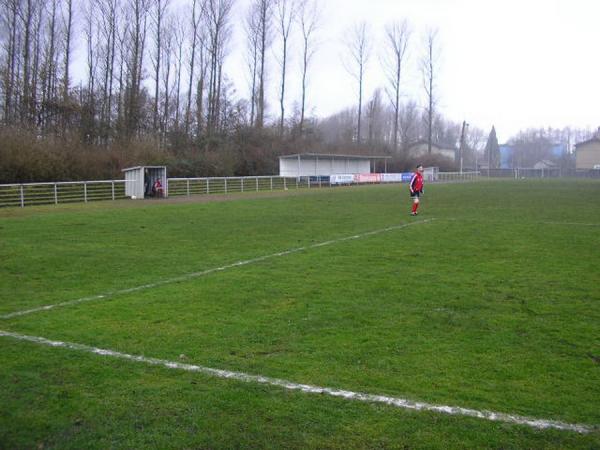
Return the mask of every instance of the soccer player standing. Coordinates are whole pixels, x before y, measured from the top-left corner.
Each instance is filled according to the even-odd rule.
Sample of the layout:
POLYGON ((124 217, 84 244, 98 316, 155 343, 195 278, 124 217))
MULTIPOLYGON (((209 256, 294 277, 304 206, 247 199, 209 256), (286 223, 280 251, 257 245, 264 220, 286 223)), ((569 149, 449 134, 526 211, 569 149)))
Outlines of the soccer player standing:
POLYGON ((412 210, 411 215, 415 216, 419 213, 417 212, 419 205, 420 197, 423 193, 423 187, 424 183, 423 178, 423 174, 424 170, 422 165, 419 164, 416 169, 416 170, 411 179, 409 187, 410 187, 410 195, 413 200, 412 210))

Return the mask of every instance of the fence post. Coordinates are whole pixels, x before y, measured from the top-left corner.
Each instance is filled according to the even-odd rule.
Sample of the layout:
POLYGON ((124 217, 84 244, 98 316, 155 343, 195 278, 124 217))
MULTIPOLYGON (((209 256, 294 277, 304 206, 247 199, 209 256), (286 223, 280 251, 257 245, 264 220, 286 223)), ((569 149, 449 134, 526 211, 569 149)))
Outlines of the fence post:
POLYGON ((307 181, 308 189, 312 188, 311 187, 311 183, 310 176, 307 177, 307 181))
POLYGON ((55 204, 58 204, 57 186, 57 183, 54 183, 54 196, 55 204))
POLYGON ((210 194, 209 181, 211 180, 208 178, 206 178, 206 193, 207 195, 210 194))
POLYGON ((287 190, 286 179, 287 178, 283 177, 283 182, 284 190, 287 190))
POLYGON ((84 201, 86 204, 88 200, 87 197, 87 181, 85 181, 84 184, 84 201))
POLYGON ((257 176, 256 179, 256 192, 259 192, 259 180, 257 176))
POLYGON ((242 176, 241 181, 241 191, 243 194, 244 190, 244 179, 242 176))
POLYGON ((224 178, 224 185, 225 193, 228 193, 227 180, 227 178, 224 178))
POLYGON ((189 198, 190 194, 190 182, 189 177, 186 181, 186 189, 187 195, 189 198))
POLYGON ((273 177, 270 177, 270 190, 273 191, 273 177))
POLYGON ((20 199, 21 207, 23 207, 25 206, 24 197, 24 188, 22 184, 21 183, 20 190, 20 199))
POLYGON ((111 182, 111 187, 112 199, 114 202, 115 198, 115 183, 113 179, 111 182))

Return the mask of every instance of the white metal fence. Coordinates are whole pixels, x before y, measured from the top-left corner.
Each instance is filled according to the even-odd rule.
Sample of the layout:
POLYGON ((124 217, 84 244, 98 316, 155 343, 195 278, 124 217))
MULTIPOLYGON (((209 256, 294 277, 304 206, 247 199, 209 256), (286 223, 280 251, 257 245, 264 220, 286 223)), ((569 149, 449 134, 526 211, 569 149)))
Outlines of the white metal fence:
MULTIPOLYGON (((93 181, 15 184, 0 185, 0 207, 21 207, 37 205, 125 199, 125 180, 110 180, 108 181, 93 181)), ((329 176, 300 177, 257 176, 251 177, 191 178, 168 178, 168 197, 273 191, 322 188, 331 186, 329 176)), ((479 174, 475 172, 437 173, 437 180, 427 180, 443 182, 475 181, 479 178, 479 174)))
POLYGON ((255 177, 234 177, 212 178, 169 178, 168 183, 168 196, 177 196, 204 195, 268 191, 325 187, 330 187, 329 177, 304 177, 298 178, 271 176, 257 176, 255 177))
POLYGON ((512 178, 516 179, 525 178, 563 178, 567 177, 572 178, 583 178, 600 179, 600 170, 594 169, 580 169, 544 168, 537 169, 531 168, 511 168, 509 169, 481 169, 481 174, 483 177, 498 178, 512 178))
POLYGON ((91 181, 69 182, 43 183, 32 183, 0 185, 0 207, 15 206, 25 207, 25 206, 66 203, 85 202, 103 200, 116 200, 125 198, 125 184, 124 180, 110 180, 108 181, 91 181))
POLYGON ((472 181, 476 181, 480 179, 480 172, 466 172, 439 172, 435 175, 436 179, 429 181, 444 182, 457 182, 472 181))

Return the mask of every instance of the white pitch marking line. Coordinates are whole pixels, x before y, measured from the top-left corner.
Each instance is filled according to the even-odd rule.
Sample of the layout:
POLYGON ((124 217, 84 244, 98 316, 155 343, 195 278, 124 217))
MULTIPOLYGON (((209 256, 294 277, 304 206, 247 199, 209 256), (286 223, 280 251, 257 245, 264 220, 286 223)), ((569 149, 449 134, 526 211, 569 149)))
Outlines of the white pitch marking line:
MULTIPOLYGON (((596 227, 600 227, 600 223, 593 223, 571 222, 545 221, 538 221, 536 222, 532 222, 533 225, 546 225, 569 226, 596 227)), ((515 224, 519 225, 519 223, 517 222, 487 220, 483 219, 459 218, 446 218, 441 220, 456 221, 479 222, 494 224, 515 224)))
POLYGON ((137 355, 132 355, 111 350, 93 347, 81 344, 50 340, 45 338, 25 335, 0 330, 0 336, 57 348, 62 348, 109 357, 143 363, 178 370, 201 373, 208 376, 235 380, 250 383, 255 383, 279 387, 289 390, 315 394, 323 394, 334 397, 371 403, 381 403, 399 408, 420 411, 429 411, 451 415, 472 417, 487 420, 527 426, 538 429, 554 429, 584 434, 592 432, 599 427, 585 424, 575 424, 483 410, 483 411, 454 406, 432 404, 394 397, 384 396, 305 384, 301 384, 286 380, 194 365, 137 355))
POLYGON ((600 224, 596 223, 589 223, 569 222, 561 222, 545 221, 547 222, 542 222, 543 224, 550 225, 574 226, 579 226, 596 227, 600 227, 600 224))
POLYGON ((77 299, 43 306, 26 310, 0 315, 0 319, 10 319, 12 318, 49 310, 60 307, 64 307, 97 300, 104 300, 118 295, 131 293, 154 288, 169 284, 186 281, 195 278, 237 267, 243 266, 263 261, 277 257, 281 257, 311 249, 322 247, 338 243, 370 236, 401 229, 414 225, 429 223, 436 218, 434 218, 393 226, 382 229, 366 232, 362 234, 331 240, 303 247, 296 248, 272 254, 237 262, 220 267, 183 275, 139 286, 92 296, 77 299))

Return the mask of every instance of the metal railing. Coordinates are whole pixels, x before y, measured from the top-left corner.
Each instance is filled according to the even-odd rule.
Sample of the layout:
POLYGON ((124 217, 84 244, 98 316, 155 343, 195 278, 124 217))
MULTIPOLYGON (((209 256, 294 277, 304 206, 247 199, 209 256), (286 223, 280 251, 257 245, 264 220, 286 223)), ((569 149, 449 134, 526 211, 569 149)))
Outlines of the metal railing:
POLYGON ((507 169, 481 169, 481 176, 488 178, 511 178, 515 179, 526 178, 584 178, 600 179, 600 170, 594 169, 573 169, 551 168, 542 168, 538 169, 530 168, 511 168, 507 169))
POLYGON ((476 181, 480 179, 480 172, 466 172, 439 172, 435 175, 436 179, 434 180, 430 180, 428 181, 443 182, 455 182, 472 181, 476 181))
MULTIPOLYGON (((21 207, 39 205, 126 199, 125 190, 126 180, 109 180, 107 181, 91 181, 13 184, 0 185, 0 207, 21 207)), ((321 188, 331 187, 330 176, 292 177, 268 176, 255 176, 253 177, 172 178, 167 179, 168 197, 182 196, 224 194, 321 188)), ((436 179, 427 181, 448 182, 473 181, 479 179, 479 172, 457 172, 445 173, 441 172, 436 174, 436 179)))
POLYGON ((330 186, 329 177, 302 177, 298 178, 273 176, 257 176, 253 177, 224 177, 202 178, 168 178, 168 196, 178 196, 205 195, 269 191, 295 189, 306 189, 330 186))
POLYGON ((110 180, 108 181, 89 181, 71 182, 37 183, 14 184, 0 185, 0 207, 15 206, 20 207, 49 204, 56 204, 125 199, 125 180, 110 180))

